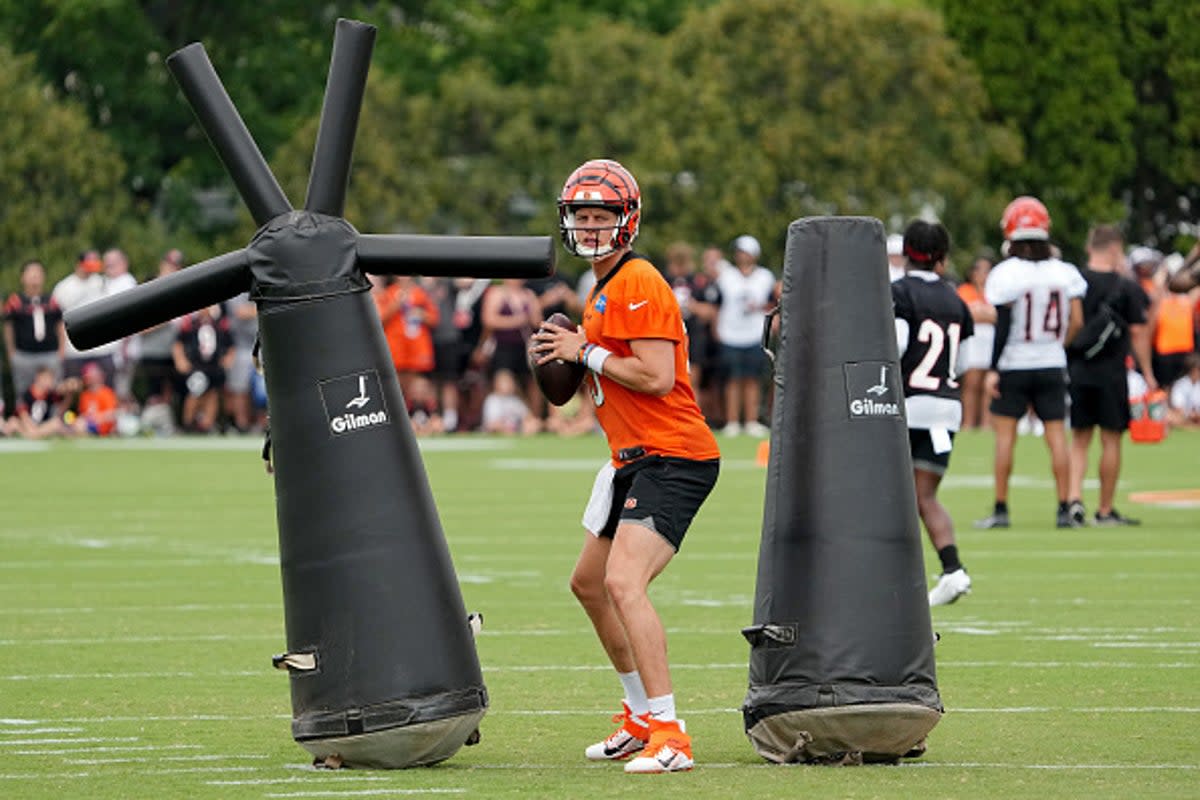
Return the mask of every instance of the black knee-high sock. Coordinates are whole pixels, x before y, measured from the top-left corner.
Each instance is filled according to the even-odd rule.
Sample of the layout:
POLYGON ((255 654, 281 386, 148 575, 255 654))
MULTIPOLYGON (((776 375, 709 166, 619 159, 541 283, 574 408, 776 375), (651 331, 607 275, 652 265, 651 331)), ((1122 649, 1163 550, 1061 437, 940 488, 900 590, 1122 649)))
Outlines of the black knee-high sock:
POLYGON ((937 553, 942 565, 944 575, 964 568, 960 561, 956 545, 949 545, 940 549, 937 553))

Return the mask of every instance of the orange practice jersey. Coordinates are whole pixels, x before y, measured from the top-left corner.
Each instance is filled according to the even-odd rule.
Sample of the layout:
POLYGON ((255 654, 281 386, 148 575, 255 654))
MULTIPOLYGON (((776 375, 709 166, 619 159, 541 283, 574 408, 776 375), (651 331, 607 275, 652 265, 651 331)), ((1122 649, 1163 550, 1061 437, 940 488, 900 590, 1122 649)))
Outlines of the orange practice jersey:
POLYGON ((583 317, 583 327, 589 341, 609 350, 617 357, 632 356, 631 339, 664 339, 674 343, 675 382, 667 396, 658 397, 630 389, 605 376, 589 371, 585 378, 595 404, 597 419, 607 436, 615 465, 620 466, 618 450, 642 446, 646 453, 695 460, 719 459, 718 445, 697 404, 688 379, 687 340, 679 305, 671 288, 653 265, 642 257, 631 254, 590 293, 583 317))

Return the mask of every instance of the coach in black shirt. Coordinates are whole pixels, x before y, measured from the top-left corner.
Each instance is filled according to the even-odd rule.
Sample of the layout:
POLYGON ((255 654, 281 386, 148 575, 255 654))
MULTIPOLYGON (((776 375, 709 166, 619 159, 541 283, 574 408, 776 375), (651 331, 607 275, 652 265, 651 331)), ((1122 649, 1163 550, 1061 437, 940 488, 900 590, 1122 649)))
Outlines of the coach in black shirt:
POLYGON ((1101 225, 1090 230, 1087 244, 1088 266, 1080 271, 1089 286, 1083 300, 1084 326, 1067 350, 1070 387, 1072 436, 1070 486, 1070 513, 1077 524, 1086 522, 1086 511, 1082 499, 1082 486, 1094 429, 1100 428, 1101 454, 1099 466, 1100 492, 1093 523, 1100 526, 1135 525, 1139 522, 1122 516, 1113 505, 1120 468, 1122 439, 1130 418, 1126 365, 1131 345, 1141 371, 1151 389, 1157 387, 1151 370, 1149 333, 1146 323, 1146 311, 1149 301, 1142 289, 1133 281, 1118 274, 1125 261, 1123 236, 1115 226, 1101 225))
POLYGON ((13 376, 15 396, 19 399, 30 386, 39 368, 46 367, 52 369, 56 377, 61 377, 62 350, 65 337, 62 328, 62 311, 57 304, 45 291, 45 273, 42 263, 30 260, 21 267, 20 278, 21 290, 10 296, 4 306, 4 336, 6 353, 13 376))

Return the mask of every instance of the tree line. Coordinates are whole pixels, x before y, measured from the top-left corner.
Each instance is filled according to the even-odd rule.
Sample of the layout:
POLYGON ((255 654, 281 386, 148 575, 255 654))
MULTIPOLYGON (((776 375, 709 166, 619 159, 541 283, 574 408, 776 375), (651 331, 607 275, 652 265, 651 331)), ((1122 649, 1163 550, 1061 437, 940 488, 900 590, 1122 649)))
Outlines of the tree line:
POLYGON ((965 0, 864 0, 850 4, 829 0, 652 0, 613 10, 571 0, 226 3, 211 0, 0 0, 0 286, 12 288, 20 261, 37 256, 58 277, 83 247, 122 245, 145 273, 168 246, 182 246, 191 262, 246 242, 254 228, 164 65, 167 54, 192 41, 202 41, 252 133, 295 203, 303 197, 336 17, 345 15, 380 26, 356 149, 346 218, 367 232, 550 233, 556 229, 554 198, 569 169, 589 156, 616 156, 640 177, 645 207, 642 247, 654 253, 674 239, 722 245, 748 231, 763 241, 765 264, 781 263, 787 222, 811 214, 877 215, 893 231, 916 214, 935 214, 947 224, 962 255, 998 241, 998 213, 1014 193, 1037 193, 1054 214, 1056 236, 1073 256, 1093 221, 1121 222, 1132 240, 1178 248, 1190 243, 1200 190, 1200 57, 1194 48, 1200 5, 1156 0, 1050 0, 1037 4, 981 4, 965 0))

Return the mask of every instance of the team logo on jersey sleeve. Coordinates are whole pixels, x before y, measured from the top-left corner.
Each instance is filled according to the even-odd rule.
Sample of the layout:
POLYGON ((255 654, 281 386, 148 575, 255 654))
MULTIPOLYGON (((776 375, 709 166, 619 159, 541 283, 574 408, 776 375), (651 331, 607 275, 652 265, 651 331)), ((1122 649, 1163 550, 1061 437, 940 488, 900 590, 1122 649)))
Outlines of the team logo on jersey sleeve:
POLYGON ((901 417, 903 409, 900 379, 897 367, 894 363, 877 361, 849 362, 843 365, 848 411, 851 418, 901 417))
POLYGON ((600 314, 604 314, 607 303, 607 298, 605 294, 600 294, 595 303, 595 311, 600 314))

